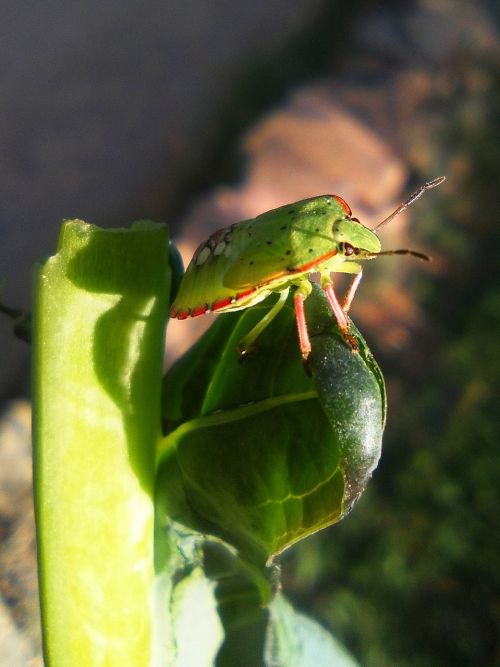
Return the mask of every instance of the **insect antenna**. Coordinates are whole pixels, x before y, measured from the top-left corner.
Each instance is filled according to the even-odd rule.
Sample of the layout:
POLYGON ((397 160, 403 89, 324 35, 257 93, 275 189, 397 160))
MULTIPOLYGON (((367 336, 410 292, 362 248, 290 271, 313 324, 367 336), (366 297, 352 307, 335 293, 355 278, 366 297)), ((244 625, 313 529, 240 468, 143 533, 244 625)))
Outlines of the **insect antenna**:
POLYGON ((378 252, 364 252, 363 255, 370 257, 377 257, 383 255, 411 255, 417 258, 428 262, 432 259, 426 254, 408 249, 397 249, 395 250, 390 250, 378 252))
MULTIPOLYGON (((445 176, 441 176, 425 183, 409 196, 407 200, 400 205, 387 217, 378 224, 372 231, 376 232, 391 221, 398 215, 404 211, 420 197, 427 190, 435 187, 441 184, 446 178, 445 176)), ((402 253, 398 251, 393 251, 399 254, 417 254, 415 253, 406 251, 402 253)))

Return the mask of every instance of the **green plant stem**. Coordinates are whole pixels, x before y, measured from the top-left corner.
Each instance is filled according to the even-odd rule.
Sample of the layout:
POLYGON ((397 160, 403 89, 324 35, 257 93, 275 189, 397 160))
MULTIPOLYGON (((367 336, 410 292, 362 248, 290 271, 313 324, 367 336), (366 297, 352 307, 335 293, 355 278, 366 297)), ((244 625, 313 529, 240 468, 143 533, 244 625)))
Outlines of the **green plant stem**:
POLYGON ((45 659, 47 667, 121 665, 140 667, 151 664, 153 637, 153 549, 155 450, 159 437, 161 379, 165 324, 169 291, 167 227, 146 222, 136 223, 131 229, 103 230, 76 220, 64 224, 57 254, 45 262, 37 272, 34 326, 34 470, 40 588, 45 659))

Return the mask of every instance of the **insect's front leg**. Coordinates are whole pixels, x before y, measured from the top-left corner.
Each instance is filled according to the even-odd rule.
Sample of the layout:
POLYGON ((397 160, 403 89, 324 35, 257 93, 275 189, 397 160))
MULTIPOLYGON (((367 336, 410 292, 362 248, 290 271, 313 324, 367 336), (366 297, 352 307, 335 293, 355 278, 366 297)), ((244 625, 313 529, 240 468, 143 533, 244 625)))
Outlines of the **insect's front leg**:
MULTIPOLYGON (((329 303, 338 325, 341 330, 345 340, 354 352, 358 349, 356 340, 349 332, 349 321, 346 312, 339 302, 329 275, 322 275, 321 279, 321 283, 327 297, 329 303)), ((353 284, 348 292, 348 297, 351 290, 355 282, 354 292, 359 283, 360 277, 357 281, 353 281, 353 284)), ((354 294, 352 292, 351 301, 354 294)), ((347 305, 350 306, 350 300, 347 305)))
POLYGON ((321 283, 326 295, 332 311, 339 326, 343 333, 347 332, 349 325, 347 317, 342 307, 339 302, 332 283, 329 276, 322 276, 321 283))
POLYGON ((362 270, 356 275, 355 275, 353 280, 352 280, 351 284, 345 294, 342 304, 342 309, 344 313, 348 313, 354 297, 356 291, 362 278, 362 270))
POLYGON ((313 289, 309 280, 303 280, 298 286, 294 295, 294 303, 299 341, 299 345, 304 363, 306 364, 311 351, 311 344, 308 331, 304 308, 304 301, 310 294, 313 289))

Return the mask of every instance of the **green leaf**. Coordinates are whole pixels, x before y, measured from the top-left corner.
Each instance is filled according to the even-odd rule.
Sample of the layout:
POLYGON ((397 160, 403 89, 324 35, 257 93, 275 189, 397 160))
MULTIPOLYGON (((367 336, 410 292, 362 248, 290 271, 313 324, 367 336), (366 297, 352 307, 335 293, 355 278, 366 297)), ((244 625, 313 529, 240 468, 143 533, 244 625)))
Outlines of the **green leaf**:
POLYGON ((332 667, 358 667, 358 663, 354 659, 338 641, 320 625, 311 619, 295 610, 280 592, 275 598, 271 606, 271 621, 267 643, 266 660, 265 664, 280 667, 317 667, 323 665, 328 665, 332 667))
POLYGON ((38 268, 34 322, 34 446, 35 499, 45 661, 47 665, 151 665, 153 624, 151 607, 154 579, 153 549, 155 450, 159 435, 161 375, 169 285, 167 227, 146 222, 135 223, 131 229, 103 230, 76 220, 64 223, 57 253, 38 268))
MULTIPOLYGON (((277 593, 268 605, 263 606, 261 592, 251 567, 239 558, 235 550, 213 538, 207 539, 188 532, 181 533, 171 530, 170 534, 176 547, 172 552, 168 568, 170 585, 165 588, 164 607, 168 609, 169 619, 161 640, 170 647, 168 663, 179 667, 212 667, 254 667, 260 665, 279 667, 315 667, 319 665, 331 665, 335 667, 356 667, 356 663, 345 650, 326 630, 310 619, 294 610, 281 593, 277 593), (196 633, 196 641, 193 641, 193 627, 196 633)), ((277 588, 279 568, 267 568, 267 585, 277 588)))
POLYGON ((179 523, 220 537, 237 547, 245 558, 262 563, 297 541, 345 516, 364 488, 379 458, 385 417, 385 392, 382 376, 363 339, 353 326, 353 334, 358 340, 359 352, 353 352, 338 330, 321 291, 318 287, 306 302, 313 348, 310 360, 312 378, 303 370, 297 345, 293 309, 290 302, 257 341, 257 351, 241 362, 236 352, 237 344, 271 306, 263 305, 234 314, 221 316, 207 333, 171 370, 164 383, 164 415, 166 434, 159 450, 158 501, 168 515, 179 523))

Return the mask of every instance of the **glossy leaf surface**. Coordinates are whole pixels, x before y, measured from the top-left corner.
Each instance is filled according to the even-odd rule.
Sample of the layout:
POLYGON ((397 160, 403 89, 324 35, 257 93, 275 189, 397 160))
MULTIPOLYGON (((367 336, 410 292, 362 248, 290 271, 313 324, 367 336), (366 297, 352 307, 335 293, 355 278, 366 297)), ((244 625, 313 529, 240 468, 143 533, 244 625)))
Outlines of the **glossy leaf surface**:
POLYGON ((340 334, 321 290, 317 288, 305 303, 313 347, 310 362, 312 378, 305 373, 298 350, 293 309, 290 302, 258 340, 255 352, 241 362, 236 351, 237 344, 272 303, 219 317, 204 337, 172 368, 164 383, 164 415, 166 434, 159 451, 158 499, 165 512, 181 524, 219 536, 238 548, 244 557, 259 562, 266 561, 298 540, 342 518, 360 495, 379 458, 385 414, 385 392, 382 376, 363 339, 353 327, 360 351, 353 353, 340 334))

